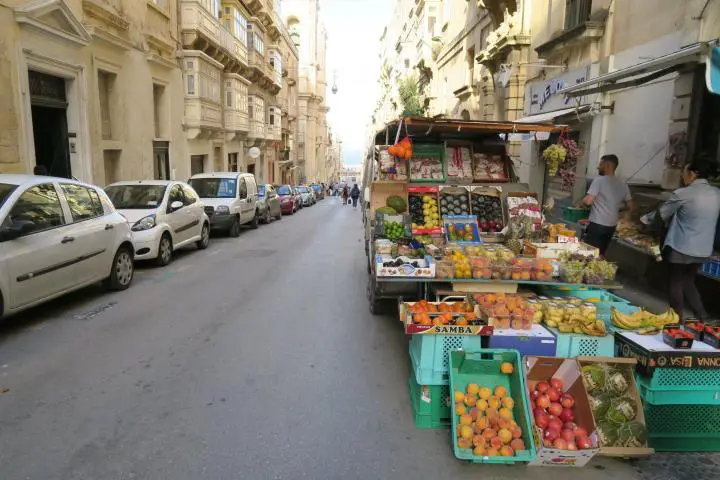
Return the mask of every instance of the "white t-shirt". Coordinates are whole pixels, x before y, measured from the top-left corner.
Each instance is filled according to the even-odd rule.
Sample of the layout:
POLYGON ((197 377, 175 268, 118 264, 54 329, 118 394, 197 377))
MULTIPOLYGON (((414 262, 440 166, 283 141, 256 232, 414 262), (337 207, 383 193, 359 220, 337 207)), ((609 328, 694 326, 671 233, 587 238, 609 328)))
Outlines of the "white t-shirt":
POLYGON ((618 222, 620 209, 624 202, 629 202, 631 199, 630 191, 626 183, 614 175, 610 176, 599 176, 594 179, 587 193, 594 197, 589 218, 590 222, 605 226, 612 227, 616 226, 618 222))

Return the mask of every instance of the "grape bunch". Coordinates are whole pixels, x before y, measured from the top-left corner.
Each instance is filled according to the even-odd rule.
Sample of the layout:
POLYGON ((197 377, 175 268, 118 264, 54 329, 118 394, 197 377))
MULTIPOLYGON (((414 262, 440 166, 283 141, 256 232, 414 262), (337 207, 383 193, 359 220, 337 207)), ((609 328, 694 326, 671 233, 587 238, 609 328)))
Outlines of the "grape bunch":
POLYGON ((556 175, 560 164, 565 160, 566 154, 566 149, 562 146, 557 144, 553 144, 547 148, 543 151, 543 159, 545 160, 547 167, 548 175, 552 176, 556 175))

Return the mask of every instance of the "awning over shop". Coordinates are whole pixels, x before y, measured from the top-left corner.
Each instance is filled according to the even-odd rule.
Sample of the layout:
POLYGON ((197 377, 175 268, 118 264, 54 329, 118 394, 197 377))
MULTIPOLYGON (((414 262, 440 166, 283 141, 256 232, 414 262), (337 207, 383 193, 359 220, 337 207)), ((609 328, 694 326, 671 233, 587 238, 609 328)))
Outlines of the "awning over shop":
POLYGON ((563 109, 532 115, 515 120, 516 123, 538 123, 553 122, 556 118, 575 113, 579 114, 584 113, 590 110, 590 105, 582 105, 582 106, 563 109))
POLYGON ((708 90, 713 94, 720 95, 720 47, 712 47, 709 58, 707 62, 706 71, 706 81, 708 90))
POLYGON ((640 85, 674 72, 687 63, 696 62, 703 62, 710 51, 715 42, 698 42, 672 53, 665 55, 628 67, 614 71, 562 89, 558 93, 574 97, 632 87, 640 85), (639 78, 634 78, 625 82, 617 83, 621 80, 639 76, 644 74, 648 74, 639 78))

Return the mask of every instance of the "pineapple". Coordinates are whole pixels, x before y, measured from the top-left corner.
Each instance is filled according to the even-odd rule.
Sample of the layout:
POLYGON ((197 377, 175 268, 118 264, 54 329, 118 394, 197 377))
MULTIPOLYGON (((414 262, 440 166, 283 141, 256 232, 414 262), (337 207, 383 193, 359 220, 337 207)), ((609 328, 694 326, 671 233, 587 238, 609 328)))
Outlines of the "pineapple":
POLYGON ((507 240, 506 244, 507 248, 508 248, 516 254, 520 254, 522 252, 523 248, 523 242, 520 240, 516 238, 512 238, 512 239, 507 240))

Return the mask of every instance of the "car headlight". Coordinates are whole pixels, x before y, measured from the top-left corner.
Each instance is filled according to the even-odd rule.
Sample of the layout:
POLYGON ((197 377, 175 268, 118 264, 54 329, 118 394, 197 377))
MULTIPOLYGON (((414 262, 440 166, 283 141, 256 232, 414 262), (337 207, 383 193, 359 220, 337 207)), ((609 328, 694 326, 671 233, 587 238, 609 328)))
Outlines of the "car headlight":
POLYGON ((156 217, 154 213, 145 217, 139 220, 132 226, 131 231, 142 231, 154 228, 156 225, 156 217))
POLYGON ((228 206, 224 205, 220 205, 215 207, 215 212, 218 214, 229 214, 230 209, 229 208, 228 206))

